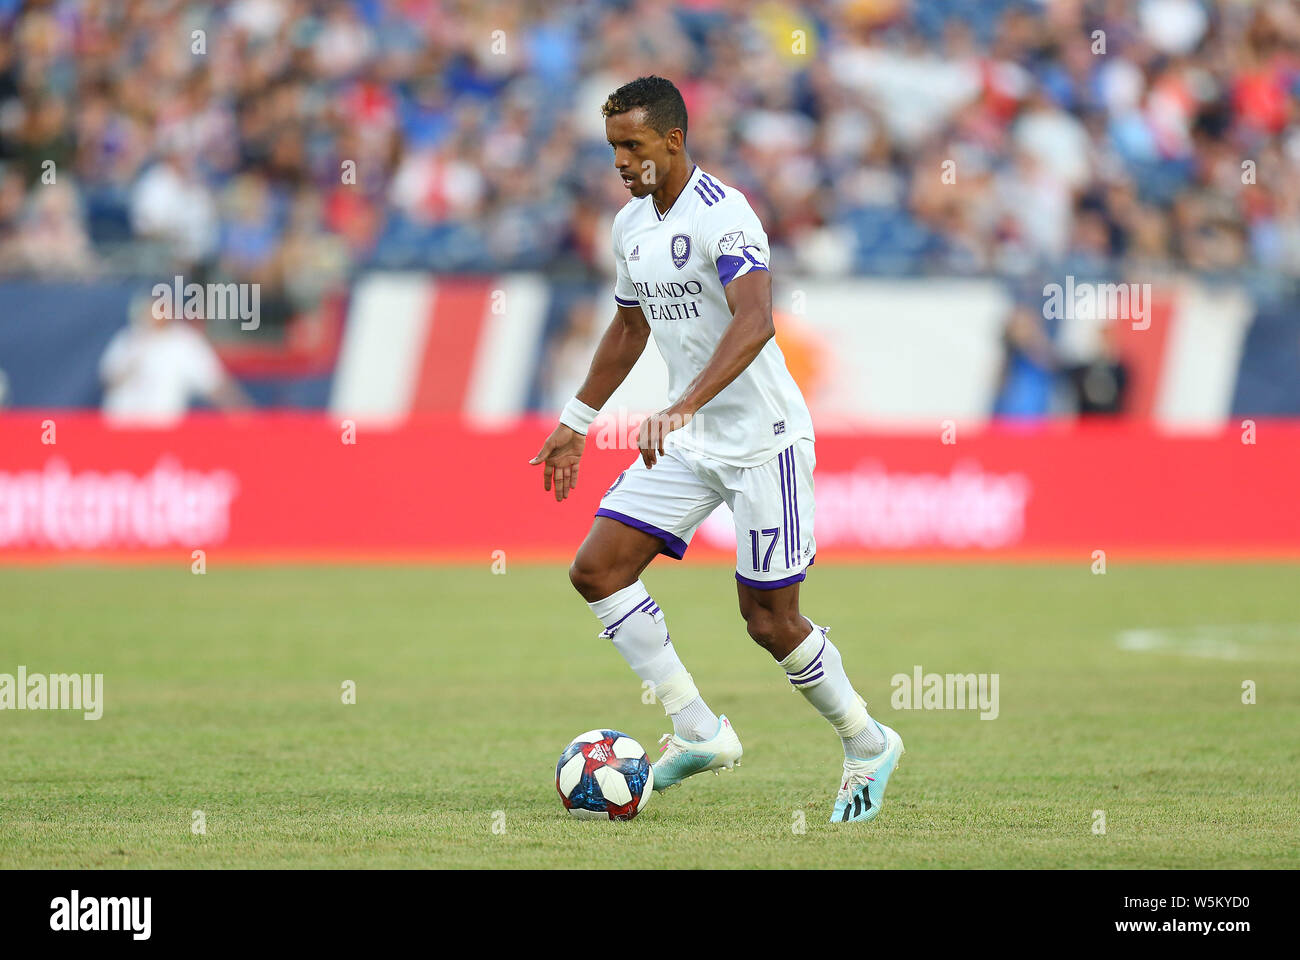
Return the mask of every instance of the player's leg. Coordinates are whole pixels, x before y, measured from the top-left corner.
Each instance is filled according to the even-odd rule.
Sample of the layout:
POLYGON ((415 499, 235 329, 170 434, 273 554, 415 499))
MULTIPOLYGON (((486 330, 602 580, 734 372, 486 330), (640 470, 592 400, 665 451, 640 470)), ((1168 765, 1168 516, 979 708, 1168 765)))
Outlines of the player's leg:
POLYGON ((885 748, 885 737, 868 713, 863 700, 848 679, 840 653, 828 636, 829 629, 820 627, 799 612, 799 582, 774 589, 762 589, 737 581, 740 609, 751 638, 771 654, 785 671, 790 682, 831 725, 840 737, 846 757, 870 758, 885 748))
MULTIPOLYGON (((715 737, 723 724, 707 705, 684 666, 669 635, 664 614, 638 578, 657 554, 682 557, 697 526, 718 503, 717 495, 699 482, 684 464, 672 456, 665 456, 649 471, 639 459, 608 490, 589 533, 570 568, 570 579, 605 628, 602 636, 607 637, 643 681, 651 684, 656 697, 673 723, 675 738, 696 744, 715 737)), ((657 790, 673 784, 671 775, 655 779, 657 790)))
POLYGON ((816 461, 811 441, 801 440, 767 464, 738 471, 733 509, 737 530, 737 579, 740 610, 752 639, 767 650, 785 671, 789 681, 832 726, 841 740, 845 756, 844 776, 832 820, 872 819, 878 812, 885 784, 902 754, 902 741, 895 732, 871 719, 864 699, 852 688, 839 651, 828 636, 829 628, 819 627, 799 611, 799 587, 815 557, 812 471, 816 461))
POLYGON ((662 541, 655 536, 607 517, 597 516, 570 566, 569 573, 571 583, 589 604, 596 603, 634 584, 648 565, 662 550, 662 541))

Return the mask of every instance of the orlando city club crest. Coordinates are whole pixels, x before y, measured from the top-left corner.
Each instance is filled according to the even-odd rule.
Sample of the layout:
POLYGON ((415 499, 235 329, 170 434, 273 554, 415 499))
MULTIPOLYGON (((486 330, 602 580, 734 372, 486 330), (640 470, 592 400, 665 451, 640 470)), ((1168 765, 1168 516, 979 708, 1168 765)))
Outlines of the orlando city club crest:
POLYGON ((690 256, 690 239, 688 235, 684 234, 677 234, 672 237, 671 244, 671 256, 674 266, 678 269, 683 269, 690 256))

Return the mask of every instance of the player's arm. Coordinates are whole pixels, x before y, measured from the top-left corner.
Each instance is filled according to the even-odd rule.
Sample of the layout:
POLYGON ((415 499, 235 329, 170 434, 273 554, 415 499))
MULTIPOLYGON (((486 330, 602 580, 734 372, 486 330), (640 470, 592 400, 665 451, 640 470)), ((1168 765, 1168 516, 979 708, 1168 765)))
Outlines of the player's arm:
POLYGON ((685 425, 705 405, 737 378, 757 356, 775 333, 772 311, 770 274, 766 268, 753 270, 735 278, 725 288, 728 305, 732 312, 732 319, 703 370, 693 380, 676 403, 642 422, 639 437, 639 447, 647 467, 652 466, 663 451, 667 434, 685 425))
MULTIPOLYGON (((616 315, 597 347, 586 378, 576 395, 577 404, 587 408, 584 419, 594 416, 604 405, 627 376, 643 352, 650 334, 650 328, 639 306, 616 302, 616 315)), ((585 444, 585 434, 561 421, 529 464, 544 463, 544 489, 554 491, 557 502, 565 499, 570 491, 576 488, 579 463, 585 444)), ((567 406, 564 419, 572 413, 567 406)))
POLYGON ((616 315, 597 347, 587 376, 576 395, 578 400, 595 410, 601 409, 616 389, 625 379, 645 349, 651 331, 639 305, 629 306, 616 302, 616 315))

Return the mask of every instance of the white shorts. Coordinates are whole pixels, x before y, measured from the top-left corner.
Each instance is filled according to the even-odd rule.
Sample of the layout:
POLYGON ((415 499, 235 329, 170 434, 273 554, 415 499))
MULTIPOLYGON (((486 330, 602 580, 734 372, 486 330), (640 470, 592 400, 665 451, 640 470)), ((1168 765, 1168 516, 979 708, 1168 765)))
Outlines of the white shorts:
POLYGON ((639 456, 614 482, 601 500, 596 516, 609 517, 659 538, 664 543, 661 552, 680 560, 697 528, 724 501, 733 512, 737 539, 737 580, 758 589, 777 589, 803 580, 815 557, 813 472, 816 460, 813 440, 801 439, 772 459, 755 467, 737 467, 671 445, 649 470, 639 456))

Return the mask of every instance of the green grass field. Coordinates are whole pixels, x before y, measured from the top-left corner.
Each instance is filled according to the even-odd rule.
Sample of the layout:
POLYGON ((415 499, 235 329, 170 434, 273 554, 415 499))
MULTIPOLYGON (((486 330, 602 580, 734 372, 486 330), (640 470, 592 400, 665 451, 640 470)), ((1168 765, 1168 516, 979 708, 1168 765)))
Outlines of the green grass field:
POLYGON ((0 672, 103 673, 106 707, 98 722, 70 712, 0 711, 0 868, 187 867, 950 867, 1296 867, 1300 812, 1300 567, 1279 565, 1112 567, 1100 577, 1079 566, 816 566, 803 589, 803 609, 831 630, 857 687, 907 742, 881 817, 869 825, 827 824, 840 764, 838 739, 743 632, 729 568, 656 564, 644 578, 667 614, 674 641, 712 707, 730 716, 746 747, 744 766, 719 778, 706 774, 654 799, 632 823, 575 822, 562 809, 553 786, 555 759, 572 736, 595 726, 619 727, 652 751, 667 726, 660 707, 642 704, 640 686, 568 584, 563 567, 457 568, 236 568, 84 568, 0 569, 0 672), (1000 716, 982 721, 976 711, 892 709, 890 677, 920 664, 926 672, 999 674, 1000 716), (1243 681, 1257 683, 1257 704, 1242 704, 1243 681), (342 704, 343 681, 356 682, 356 704, 342 704), (193 811, 203 811, 206 834, 192 832, 193 811), (1105 812, 1105 834, 1092 831, 1097 810, 1105 812))

